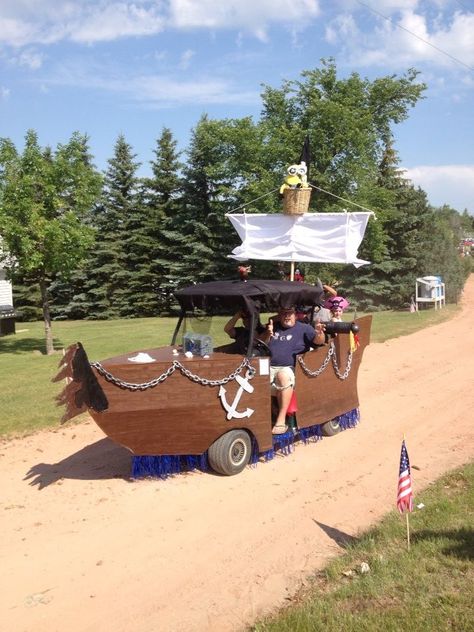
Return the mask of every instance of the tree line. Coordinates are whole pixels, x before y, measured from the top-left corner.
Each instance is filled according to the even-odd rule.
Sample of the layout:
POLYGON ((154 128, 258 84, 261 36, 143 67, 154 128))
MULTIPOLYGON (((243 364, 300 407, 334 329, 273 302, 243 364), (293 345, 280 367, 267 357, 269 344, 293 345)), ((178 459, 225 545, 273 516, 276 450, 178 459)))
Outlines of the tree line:
MULTIPOLYGON (((377 220, 370 220, 360 252, 372 265, 357 269, 344 265, 304 264, 305 279, 337 284, 361 309, 399 308, 409 304, 417 275, 435 274, 444 277, 449 301, 456 301, 469 271, 470 258, 462 260, 456 251, 461 236, 474 229, 474 218, 449 207, 432 208, 425 193, 404 178, 394 146, 394 126, 405 120, 426 89, 413 68, 400 76, 384 76, 371 81, 355 73, 339 79, 335 62, 329 59, 316 69, 303 71, 297 80, 284 81, 280 87, 263 86, 260 118, 211 119, 204 114, 193 129, 187 149, 180 153, 171 129, 163 128, 156 141, 149 176, 140 178, 137 156, 123 134, 118 137, 104 173, 94 167, 88 136, 75 132, 67 144, 42 148, 34 131, 27 132, 23 151, 19 151, 9 139, 0 139, 0 234, 11 259, 7 262, 14 285, 15 304, 24 319, 44 317, 47 335, 53 319, 99 319, 154 316, 174 311, 173 291, 178 287, 214 279, 236 277, 236 262, 226 257, 239 241, 224 213, 245 205, 246 212, 282 212, 277 192, 288 165, 297 160, 306 135, 311 139, 310 182, 319 188, 313 192, 310 211, 326 212, 352 208, 340 198, 374 210, 377 220)), ((252 262, 253 277, 278 278, 282 269, 276 262, 252 262)))

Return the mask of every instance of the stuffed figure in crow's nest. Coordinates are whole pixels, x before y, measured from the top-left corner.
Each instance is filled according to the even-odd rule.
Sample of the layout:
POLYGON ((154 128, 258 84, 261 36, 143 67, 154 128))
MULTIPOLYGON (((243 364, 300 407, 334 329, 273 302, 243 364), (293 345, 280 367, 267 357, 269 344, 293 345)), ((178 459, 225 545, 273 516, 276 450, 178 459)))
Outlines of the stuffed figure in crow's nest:
POLYGON ((299 160, 300 160, 299 164, 293 164, 288 167, 286 176, 284 182, 280 188, 280 195, 283 195, 285 189, 309 189, 310 187, 308 182, 309 174, 309 169, 312 161, 309 136, 306 135, 299 160))
POLYGON ((285 189, 309 188, 307 180, 307 167, 305 162, 302 161, 298 164, 294 164, 289 166, 287 170, 287 175, 284 180, 284 182, 280 188, 280 194, 282 195, 285 189))

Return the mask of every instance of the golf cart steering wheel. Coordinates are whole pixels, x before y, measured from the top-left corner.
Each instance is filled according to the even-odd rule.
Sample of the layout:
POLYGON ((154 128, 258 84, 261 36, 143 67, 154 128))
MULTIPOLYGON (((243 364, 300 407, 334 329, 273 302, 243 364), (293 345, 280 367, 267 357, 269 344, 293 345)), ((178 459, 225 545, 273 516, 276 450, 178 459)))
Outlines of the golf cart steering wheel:
POLYGON ((270 350, 267 344, 257 338, 255 338, 253 342, 252 352, 251 353, 251 357, 271 356, 270 350))

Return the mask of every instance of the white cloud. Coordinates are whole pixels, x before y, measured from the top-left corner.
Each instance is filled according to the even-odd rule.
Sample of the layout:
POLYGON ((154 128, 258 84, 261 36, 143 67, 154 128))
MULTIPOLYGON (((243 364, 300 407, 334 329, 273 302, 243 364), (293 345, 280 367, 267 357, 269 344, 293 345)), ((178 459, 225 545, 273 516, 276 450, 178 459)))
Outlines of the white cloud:
POLYGON ((3 86, 0 86, 0 100, 7 100, 10 96, 11 92, 10 89, 3 86))
POLYGON ((199 76, 194 76, 192 80, 185 80, 169 75, 149 74, 143 75, 135 74, 128 76, 122 74, 118 75, 112 67, 102 67, 98 65, 86 68, 78 64, 68 64, 64 63, 46 78, 41 79, 44 86, 70 86, 78 89, 91 90, 99 90, 120 95, 131 101, 139 103, 141 107, 152 108, 165 108, 199 104, 204 105, 227 104, 254 105, 260 101, 260 91, 242 91, 238 85, 226 78, 199 76))
POLYGON ((474 12, 467 15, 456 13, 452 23, 448 28, 440 28, 434 35, 434 43, 440 48, 468 64, 474 67, 474 12))
POLYGON ((44 0, 40 3, 26 0, 11 2, 11 0, 2 0, 0 7, 0 42, 17 47, 34 43, 41 44, 49 44, 63 40, 70 40, 81 43, 91 43, 99 41, 109 41, 123 37, 150 35, 155 34, 163 30, 165 23, 165 17, 158 4, 149 0, 124 0, 120 1, 100 0, 83 0, 79 2, 60 0, 44 0))
POLYGON ((212 0, 169 0, 169 2, 152 0, 63 0, 2 0, 0 7, 0 42, 15 47, 37 44, 49 44, 65 40, 81 43, 90 43, 113 40, 124 37, 148 36, 162 32, 166 27, 179 30, 198 29, 230 29, 248 31, 263 42, 267 39, 267 27, 273 23, 283 23, 291 26, 297 24, 305 25, 308 20, 319 15, 319 0, 258 0, 227 0, 219 2, 212 0))
POLYGON ((227 0, 218 2, 211 0, 170 0, 170 16, 171 24, 178 28, 188 29, 193 28, 202 28, 217 29, 228 28, 249 30, 261 38, 268 24, 277 22, 291 24, 319 16, 319 0, 300 0, 296 3, 292 0, 227 0))
MULTIPOLYGON (((405 10, 415 10, 420 3, 420 0, 377 0, 377 3, 372 0, 366 0, 365 3, 368 7, 371 7, 376 10, 385 15, 396 13, 405 10)), ((358 2, 358 0, 338 0, 339 7, 344 11, 366 11, 368 10, 363 3, 358 2)), ((447 0, 440 0, 444 2, 447 0)))
POLYGON ((32 24, 25 23, 20 20, 14 19, 9 19, 4 17, 0 17, 0 42, 13 46, 21 46, 29 43, 38 41, 38 35, 37 28, 32 24))
POLYGON ((327 42, 331 44, 336 45, 350 37, 354 41, 361 39, 361 33, 353 16, 349 14, 341 14, 330 23, 327 26, 325 36, 327 42))
POLYGON ((79 20, 70 31, 70 37, 73 41, 90 43, 100 41, 110 41, 121 37, 153 35, 164 29, 164 17, 158 13, 158 9, 153 6, 147 8, 139 6, 135 3, 115 2, 108 4, 103 4, 98 7, 94 7, 79 20))
POLYGON ((427 193, 430 203, 436 206, 447 204, 461 212, 466 208, 474 215, 474 164, 470 165, 451 165, 429 166, 422 165, 405 169, 405 175, 412 181, 415 186, 419 186, 427 193))
POLYGON ((194 50, 188 49, 182 53, 179 65, 179 68, 184 70, 188 68, 190 64, 192 58, 195 54, 194 50))
POLYGON ((153 55, 154 60, 158 62, 161 62, 165 60, 167 56, 167 55, 166 51, 155 51, 153 55))
POLYGON ((42 54, 35 51, 31 49, 24 49, 18 56, 15 60, 18 65, 27 67, 33 70, 39 69, 42 65, 44 57, 42 54))
MULTIPOLYGON (((366 23, 362 28, 361 14, 341 14, 327 24, 326 31, 326 41, 334 46, 340 46, 347 62, 353 65, 370 66, 381 66, 397 68, 424 62, 446 67, 463 66, 453 61, 452 56, 469 66, 474 66, 474 13, 464 14, 457 12, 450 16, 438 13, 434 21, 429 21, 427 16, 408 8, 400 12, 389 21, 373 16, 376 20, 376 25, 373 31, 368 30, 366 23)), ((381 13, 385 12, 377 5, 381 13)))
POLYGON ((218 104, 246 104, 253 105, 259 101, 260 97, 259 92, 241 91, 233 84, 227 80, 216 78, 207 79, 207 78, 196 79, 192 81, 177 81, 170 77, 160 76, 145 76, 134 78, 127 82, 127 86, 123 86, 120 80, 115 87, 119 92, 124 92, 133 99, 149 106, 157 108, 201 104, 205 105, 218 104))

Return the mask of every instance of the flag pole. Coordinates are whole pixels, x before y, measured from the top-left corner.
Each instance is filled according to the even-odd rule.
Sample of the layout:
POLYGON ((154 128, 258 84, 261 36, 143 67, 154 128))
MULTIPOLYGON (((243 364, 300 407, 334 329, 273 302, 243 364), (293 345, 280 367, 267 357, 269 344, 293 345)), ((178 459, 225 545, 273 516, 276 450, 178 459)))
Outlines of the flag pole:
POLYGON ((407 550, 410 551, 410 533, 409 514, 413 509, 413 496, 410 464, 405 442, 405 435, 403 435, 400 461, 398 485, 397 500, 397 506, 399 511, 406 514, 407 546, 407 550))
POLYGON ((406 512, 406 518, 407 536, 407 550, 410 551, 410 537, 409 518, 409 512, 406 512))
MULTIPOLYGON (((406 518, 407 540, 407 551, 410 551, 410 537, 409 518, 409 512, 407 511, 405 512, 406 518)), ((405 442, 405 434, 403 434, 403 442, 405 442)))
MULTIPOLYGON (((409 512, 407 511, 405 512, 406 518, 407 540, 407 551, 410 551, 410 537, 409 518, 409 512)), ((405 434, 403 434, 403 442, 405 442, 405 434)))

